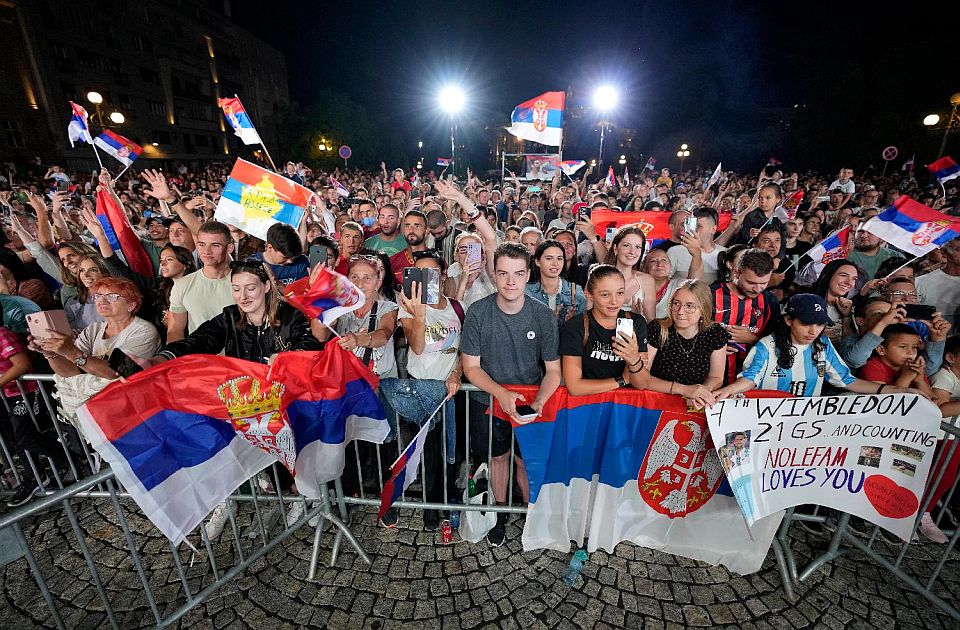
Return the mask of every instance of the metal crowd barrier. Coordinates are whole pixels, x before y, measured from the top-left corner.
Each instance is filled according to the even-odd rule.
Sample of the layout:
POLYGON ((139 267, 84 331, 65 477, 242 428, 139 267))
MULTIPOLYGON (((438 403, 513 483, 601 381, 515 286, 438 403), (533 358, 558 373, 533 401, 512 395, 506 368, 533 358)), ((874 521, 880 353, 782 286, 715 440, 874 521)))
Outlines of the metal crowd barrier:
MULTIPOLYGON (((253 477, 228 499, 237 511, 229 510, 224 534, 210 541, 202 524, 189 538, 201 548, 174 547, 148 523, 144 535, 144 518, 107 469, 85 477, 98 461, 69 426, 57 420, 52 425, 65 456, 68 471, 54 470, 54 483, 34 501, 0 516, 0 568, 24 558, 50 615, 32 620, 38 625, 52 621, 57 628, 76 627, 88 612, 77 606, 64 615, 62 594, 72 588, 77 575, 64 580, 58 568, 66 564, 85 567, 105 617, 97 623, 115 628, 143 624, 142 614, 128 612, 146 604, 158 628, 176 623, 219 589, 292 536, 313 518, 318 517, 306 579, 314 580, 319 562, 321 536, 327 521, 336 527, 329 562, 333 567, 345 540, 369 566, 370 559, 348 529, 353 514, 347 506, 377 506, 390 466, 419 427, 398 419, 397 439, 381 446, 354 443, 348 447, 347 467, 354 468, 356 490, 345 495, 339 479, 318 504, 307 505, 301 497, 264 491, 253 477), (93 534, 102 528, 119 528, 114 537, 123 541, 122 562, 111 561, 109 580, 105 580, 102 553, 111 551, 93 534), (42 524, 53 521, 61 534, 72 535, 66 550, 36 549, 42 524), (289 508, 300 501, 305 511, 295 522, 286 523, 289 508), (364 459, 375 461, 375 479, 364 479, 364 459), (176 574, 174 584, 164 582, 163 577, 176 574)), ((797 601, 796 589, 818 569, 843 554, 858 549, 957 620, 960 615, 936 582, 956 543, 960 529, 947 530, 951 541, 942 547, 894 545, 876 527, 865 543, 850 530, 848 514, 841 514, 826 551, 800 572, 790 542, 791 527, 798 522, 829 524, 833 520, 824 514, 802 515, 789 510, 772 545, 788 601, 797 601)), ((448 465, 447 424, 443 416, 433 431, 441 431, 443 502, 428 502, 426 460, 422 460, 419 481, 393 506, 413 510, 488 511, 525 514, 525 502, 514 502, 516 443, 510 444, 506 503, 502 505, 465 505, 457 501, 463 493, 466 473, 481 462, 472 460, 470 445, 471 415, 473 386, 465 385, 457 405, 466 413, 456 413, 456 465, 448 465), (451 484, 451 471, 458 464, 455 483, 451 484)), ((15 471, 12 446, 0 431, 0 457, 9 469, 0 479, 0 495, 8 495, 17 483, 30 482, 15 471)), ((59 419, 52 395, 52 376, 28 375, 21 382, 36 381, 40 386, 39 395, 51 418, 59 419)), ((493 415, 487 411, 487 465, 492 472, 493 415)), ((947 449, 946 462, 954 455, 960 440, 945 440, 939 449, 947 449)), ((41 478, 37 460, 28 457, 29 475, 41 478)), ((281 486, 274 467, 260 474, 272 474, 273 489, 281 486)), ((945 423, 944 430, 954 436, 960 435, 959 429, 945 423)), ((942 502, 947 505, 956 489, 956 482, 942 502)), ((934 487, 944 471, 931 472, 934 487)), ((310 544, 310 537, 302 537, 300 543, 310 544)))

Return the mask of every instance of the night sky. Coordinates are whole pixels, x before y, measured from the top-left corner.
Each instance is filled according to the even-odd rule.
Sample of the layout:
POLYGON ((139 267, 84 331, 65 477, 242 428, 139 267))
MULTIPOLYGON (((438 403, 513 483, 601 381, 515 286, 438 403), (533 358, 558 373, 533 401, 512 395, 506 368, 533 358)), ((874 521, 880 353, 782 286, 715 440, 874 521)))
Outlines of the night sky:
MULTIPOLYGON (((638 150, 675 169, 678 144, 688 142, 694 153, 687 166, 699 161, 706 169, 722 159, 726 167, 755 171, 774 155, 789 169, 834 170, 846 162, 860 171, 872 164, 881 168, 880 150, 891 143, 901 148, 896 166, 916 151, 918 163, 933 161, 942 134, 920 125, 924 114, 946 111, 951 93, 960 92, 960 80, 946 16, 904 5, 899 11, 877 12, 877 2, 860 8, 847 3, 787 8, 785 3, 709 2, 608 4, 552 2, 413 3, 361 2, 320 3, 289 0, 266 10, 264 2, 232 2, 235 21, 286 54, 291 98, 305 104, 324 86, 345 93, 365 107, 378 126, 394 132, 414 157, 417 139, 424 139, 426 157, 449 154, 447 118, 436 107, 436 94, 444 83, 455 81, 464 86, 470 103, 459 132, 479 147, 480 129, 498 116, 507 117, 515 105, 544 91, 566 89, 569 94, 564 154, 567 160, 596 158, 599 117, 588 109, 593 88, 607 82, 621 87, 621 103, 609 118, 614 125, 635 130, 638 150), (581 104, 588 108, 577 118, 575 112, 581 104)), ((960 150, 959 133, 949 145, 960 150)))

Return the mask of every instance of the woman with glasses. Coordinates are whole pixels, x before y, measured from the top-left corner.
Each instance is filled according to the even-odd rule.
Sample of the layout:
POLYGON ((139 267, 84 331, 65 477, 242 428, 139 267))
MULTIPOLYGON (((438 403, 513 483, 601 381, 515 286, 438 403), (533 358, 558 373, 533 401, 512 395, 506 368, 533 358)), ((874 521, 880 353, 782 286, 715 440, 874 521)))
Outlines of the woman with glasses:
POLYGON ((712 319, 713 303, 709 287, 700 280, 683 280, 669 298, 667 316, 650 323, 647 330, 649 382, 646 389, 664 393, 681 395, 689 400, 698 408, 710 407, 715 401, 711 392, 722 385, 728 344, 730 337, 729 333, 712 319))

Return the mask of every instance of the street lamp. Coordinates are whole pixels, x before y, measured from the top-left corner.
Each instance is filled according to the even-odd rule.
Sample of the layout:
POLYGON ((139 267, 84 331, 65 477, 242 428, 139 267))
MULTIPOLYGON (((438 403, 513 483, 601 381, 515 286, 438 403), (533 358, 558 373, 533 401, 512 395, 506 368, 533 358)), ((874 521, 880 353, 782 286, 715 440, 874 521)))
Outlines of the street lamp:
POLYGON ((119 125, 125 123, 125 117, 121 112, 114 111, 109 115, 109 119, 115 124, 119 125))
POLYGON ((461 111, 465 103, 465 95, 462 89, 455 85, 447 85, 440 90, 439 97, 439 106, 448 113, 450 117, 451 151, 452 169, 453 174, 456 174, 455 122, 454 118, 457 113, 461 111))
MULTIPOLYGON (((960 113, 957 112, 960 107, 960 93, 956 93, 950 97, 951 110, 947 116, 946 124, 944 127, 944 134, 938 154, 938 159, 944 155, 949 134, 953 131, 960 129, 960 113)), ((930 114, 923 119, 923 124, 931 127, 941 122, 941 117, 937 114, 930 114)))
POLYGON ((690 156, 690 152, 686 143, 685 143, 680 146, 680 149, 677 153, 677 157, 680 158, 680 173, 684 172, 683 171, 683 163, 686 158, 690 156))
POLYGON ((326 144, 322 143, 320 143, 318 147, 321 152, 323 152, 327 150, 327 148, 326 144))
POLYGON ((619 164, 622 166, 626 164, 626 157, 625 155, 621 155, 619 159, 619 164))
POLYGON ((602 168, 603 148, 605 133, 605 128, 607 123, 603 115, 615 108, 618 102, 618 94, 615 88, 609 85, 599 86, 594 92, 593 97, 593 106, 601 113, 600 130, 600 145, 598 159, 601 168, 602 168))
POLYGON ((103 98, 101 94, 95 91, 89 91, 86 96, 89 102, 95 105, 99 105, 103 103, 103 98))
POLYGON ((926 126, 934 126, 938 124, 940 120, 940 116, 937 114, 930 114, 923 118, 923 124, 926 126))

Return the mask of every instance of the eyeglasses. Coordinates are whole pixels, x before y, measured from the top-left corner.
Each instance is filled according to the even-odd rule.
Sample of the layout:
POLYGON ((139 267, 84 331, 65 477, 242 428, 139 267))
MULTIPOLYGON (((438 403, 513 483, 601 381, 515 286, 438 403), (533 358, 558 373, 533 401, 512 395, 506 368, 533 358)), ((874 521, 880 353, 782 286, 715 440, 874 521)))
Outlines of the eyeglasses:
POLYGON ((104 300, 109 303, 114 303, 123 296, 117 293, 101 294, 103 293, 93 293, 92 298, 93 302, 96 303, 102 300, 104 300))
POLYGON ((893 298, 914 298, 918 297, 918 292, 914 291, 894 291, 890 292, 885 292, 881 295, 888 297, 893 298))
POLYGON ((669 304, 672 311, 679 311, 682 309, 684 313, 691 314, 697 312, 700 308, 699 304, 695 303, 682 303, 677 301, 673 301, 669 304))

